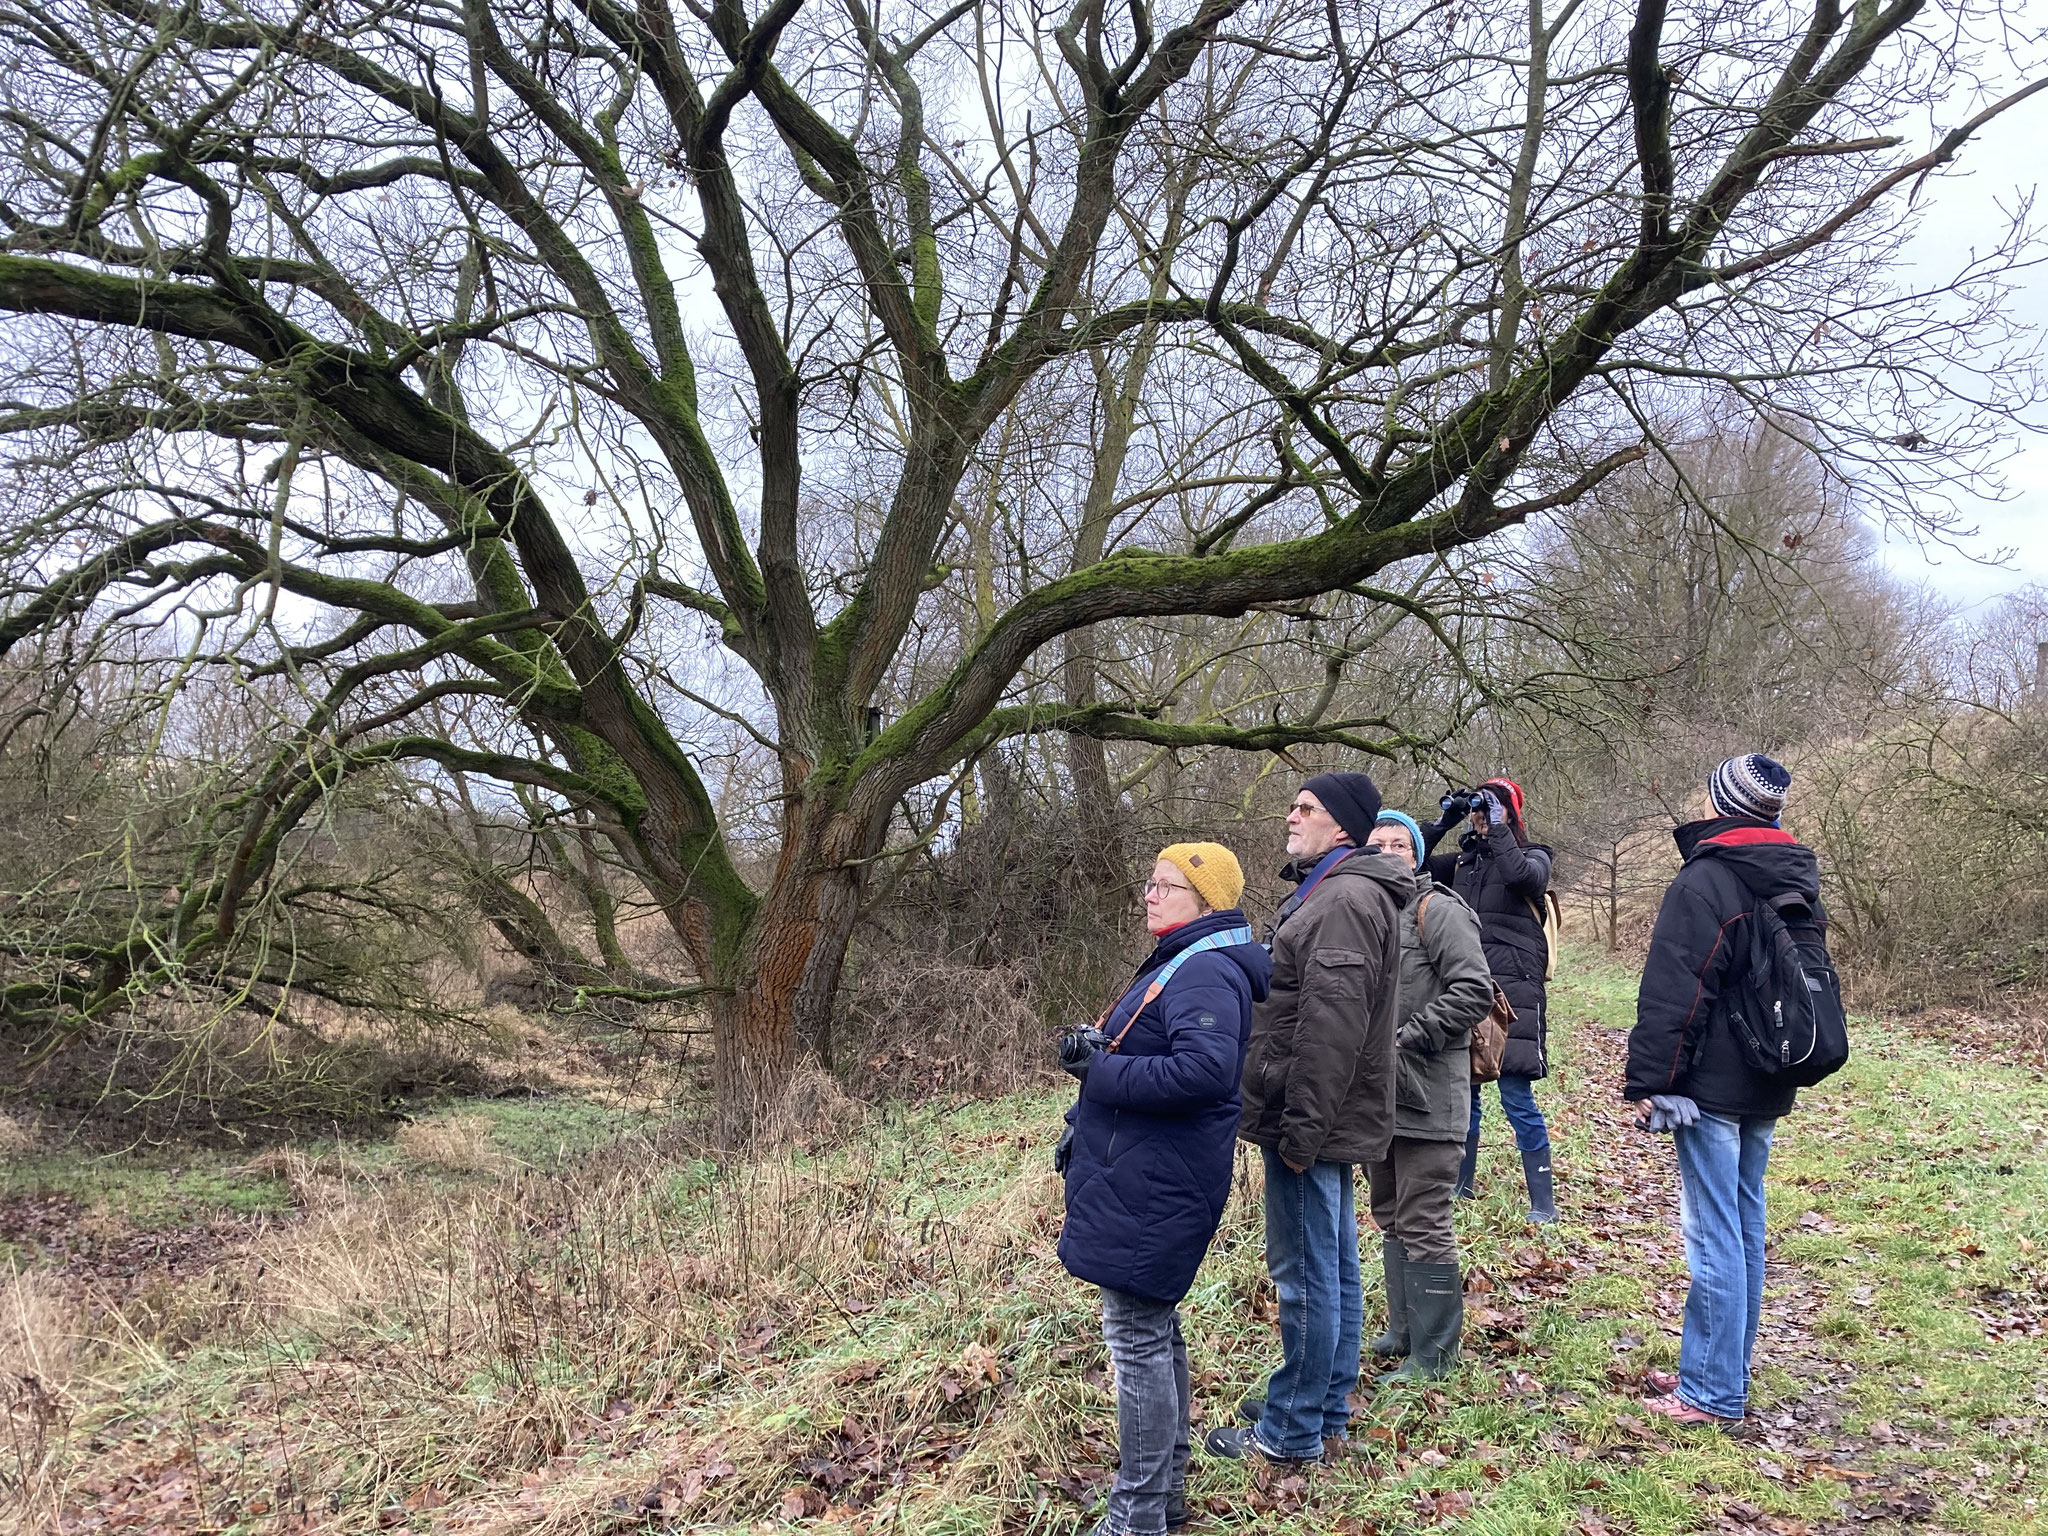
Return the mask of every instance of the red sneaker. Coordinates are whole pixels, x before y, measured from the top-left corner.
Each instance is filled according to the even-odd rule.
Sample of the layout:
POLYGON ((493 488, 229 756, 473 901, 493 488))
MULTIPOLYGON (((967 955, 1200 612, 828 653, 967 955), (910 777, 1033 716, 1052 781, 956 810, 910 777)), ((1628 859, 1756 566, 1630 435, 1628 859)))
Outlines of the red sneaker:
POLYGON ((1643 1401, 1641 1405, 1644 1410, 1657 1414, 1679 1424, 1724 1427, 1740 1423, 1741 1419, 1729 1418, 1709 1413, 1693 1406, 1672 1392, 1643 1401))
POLYGON ((1676 1393, 1679 1383, 1679 1378, 1676 1374, 1652 1368, 1645 1372, 1645 1381, 1655 1392, 1665 1395, 1672 1395, 1676 1393))

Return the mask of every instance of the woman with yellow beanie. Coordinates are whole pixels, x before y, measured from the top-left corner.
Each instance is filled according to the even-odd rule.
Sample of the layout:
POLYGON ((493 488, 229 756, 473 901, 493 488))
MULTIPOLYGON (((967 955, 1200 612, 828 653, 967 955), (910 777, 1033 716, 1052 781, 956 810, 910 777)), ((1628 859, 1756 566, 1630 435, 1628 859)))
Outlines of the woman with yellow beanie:
POLYGON ((1146 923, 1156 945, 1126 992, 1091 1029, 1073 1031, 1061 1044, 1061 1063, 1082 1085, 1055 1163, 1065 1175, 1066 1217, 1058 1252, 1070 1273, 1101 1288, 1105 1335, 1117 1379, 1120 1466, 1097 1536, 1155 1536, 1187 1522, 1183 1483, 1189 1454, 1190 1385, 1178 1311, 1220 1220, 1231 1181, 1243 1066, 1254 1003, 1266 997, 1272 964, 1237 905, 1245 883, 1237 858, 1218 843, 1182 843, 1161 850, 1145 889, 1146 923))

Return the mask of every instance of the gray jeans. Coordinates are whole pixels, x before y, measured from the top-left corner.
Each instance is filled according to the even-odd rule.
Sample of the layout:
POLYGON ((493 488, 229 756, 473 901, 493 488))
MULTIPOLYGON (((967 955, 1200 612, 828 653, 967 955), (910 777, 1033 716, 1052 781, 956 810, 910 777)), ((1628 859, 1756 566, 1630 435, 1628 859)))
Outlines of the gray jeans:
POLYGON ((1187 1355, 1176 1305, 1102 1287, 1104 1337, 1116 1376, 1120 1465, 1101 1530, 1114 1536, 1158 1536, 1166 1530, 1167 1496, 1183 1487, 1189 1457, 1190 1385, 1187 1355))

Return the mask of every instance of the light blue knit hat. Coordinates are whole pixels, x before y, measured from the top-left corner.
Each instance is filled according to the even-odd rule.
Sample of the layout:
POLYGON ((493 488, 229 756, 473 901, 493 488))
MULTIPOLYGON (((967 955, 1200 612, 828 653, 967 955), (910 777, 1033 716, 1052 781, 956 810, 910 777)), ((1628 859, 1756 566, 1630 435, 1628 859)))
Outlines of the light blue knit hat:
POLYGON ((1395 809, 1382 808, 1378 815, 1375 825, 1390 823, 1398 824, 1408 832, 1414 852, 1416 867, 1420 868, 1422 862, 1424 842, 1420 828, 1416 821, 1406 813, 1395 809))

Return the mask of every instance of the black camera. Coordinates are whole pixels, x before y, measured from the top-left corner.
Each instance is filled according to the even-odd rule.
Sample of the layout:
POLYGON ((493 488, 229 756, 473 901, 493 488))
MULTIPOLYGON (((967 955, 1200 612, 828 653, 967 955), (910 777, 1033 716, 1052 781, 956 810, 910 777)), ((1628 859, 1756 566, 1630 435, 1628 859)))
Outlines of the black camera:
POLYGON ((1061 1068, 1078 1079, 1085 1076, 1095 1054, 1109 1043, 1108 1038, 1100 1029, 1090 1025, 1069 1030, 1058 1042, 1058 1057, 1061 1068))

